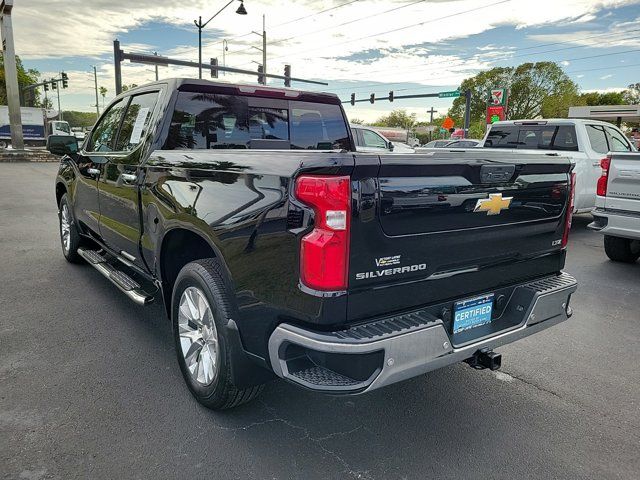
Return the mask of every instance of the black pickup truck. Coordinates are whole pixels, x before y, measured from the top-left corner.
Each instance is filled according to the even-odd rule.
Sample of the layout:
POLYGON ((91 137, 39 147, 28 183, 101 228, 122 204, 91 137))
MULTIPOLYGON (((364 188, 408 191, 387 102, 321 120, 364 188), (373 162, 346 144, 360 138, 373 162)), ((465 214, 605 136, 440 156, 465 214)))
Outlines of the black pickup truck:
POLYGON ((138 305, 161 300, 172 323, 178 361, 189 389, 200 403, 215 409, 230 408, 255 398, 264 383, 277 376, 314 391, 335 394, 352 394, 370 391, 462 360, 477 368, 499 368, 502 357, 492 349, 566 320, 572 314, 568 303, 577 283, 563 268, 572 208, 572 164, 558 155, 526 154, 473 149, 422 154, 382 155, 356 153, 346 117, 337 96, 258 86, 242 86, 176 78, 129 90, 111 102, 80 149, 63 137, 49 137, 50 151, 63 155, 55 185, 63 253, 70 262, 88 262, 138 305))

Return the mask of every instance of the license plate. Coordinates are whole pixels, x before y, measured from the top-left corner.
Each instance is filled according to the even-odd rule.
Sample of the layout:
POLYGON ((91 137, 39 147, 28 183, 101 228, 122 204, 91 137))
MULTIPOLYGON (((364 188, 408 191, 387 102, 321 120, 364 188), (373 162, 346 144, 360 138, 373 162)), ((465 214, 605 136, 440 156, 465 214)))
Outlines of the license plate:
POLYGON ((457 302, 454 305, 454 310, 453 333, 458 333, 473 328, 490 323, 492 320, 492 311, 494 294, 489 294, 457 302))

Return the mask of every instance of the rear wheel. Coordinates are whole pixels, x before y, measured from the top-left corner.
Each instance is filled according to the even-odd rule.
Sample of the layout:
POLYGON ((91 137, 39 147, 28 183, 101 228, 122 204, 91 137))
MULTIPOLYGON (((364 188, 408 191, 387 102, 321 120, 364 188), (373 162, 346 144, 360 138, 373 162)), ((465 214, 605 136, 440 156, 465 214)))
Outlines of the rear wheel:
POLYGON ((71 209, 69 205, 67 194, 64 194, 60 200, 59 211, 59 217, 60 235, 62 250, 66 260, 72 263, 82 263, 82 258, 78 253, 78 249, 81 245, 81 237, 78 232, 76 224, 71 213, 71 209))
POLYGON ((209 408, 217 410, 232 408, 250 401, 258 395, 262 389, 262 385, 243 389, 236 388, 232 381, 231 367, 232 359, 231 344, 225 337, 225 326, 231 317, 232 307, 230 300, 229 290, 224 281, 219 263, 213 259, 204 259, 189 263, 182 268, 175 283, 172 299, 172 320, 178 361, 185 380, 191 392, 200 403, 209 408))
POLYGON ((640 241, 637 241, 624 238, 605 235, 604 240, 604 246, 606 255, 613 261, 629 263, 635 263, 640 257, 640 241))

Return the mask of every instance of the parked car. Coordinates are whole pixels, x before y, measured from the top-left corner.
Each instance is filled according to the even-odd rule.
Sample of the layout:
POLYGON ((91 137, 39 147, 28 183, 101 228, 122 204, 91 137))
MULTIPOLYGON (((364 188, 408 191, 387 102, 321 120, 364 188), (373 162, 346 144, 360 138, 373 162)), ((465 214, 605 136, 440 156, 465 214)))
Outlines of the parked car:
POLYGON ((588 227, 604 235, 604 246, 606 255, 614 261, 635 263, 640 257, 640 153, 613 153, 601 160, 601 176, 597 183, 597 191, 596 206, 592 213, 595 220, 588 227))
MULTIPOLYGON (((410 156, 358 153, 339 98, 335 95, 185 79, 171 79, 127 90, 111 102, 78 152, 74 141, 61 161, 55 183, 62 251, 68 262, 87 262, 138 305, 161 301, 172 324, 178 363, 190 392, 205 406, 216 409, 231 408, 255 398, 264 382, 279 377, 308 390, 333 394, 355 394, 370 391, 462 360, 477 368, 499 369, 502 357, 492 349, 533 334, 567 319, 572 313, 569 302, 577 282, 563 270, 572 208, 572 164, 567 157, 470 150, 410 156)), ((67 137, 50 138, 56 149, 65 149, 67 137)), ((90 329, 92 319, 76 319, 90 329)))
POLYGON ((632 145, 620 130, 610 123, 583 119, 549 119, 545 120, 525 120, 496 122, 489 127, 481 146, 488 148, 508 149, 513 151, 534 150, 551 155, 555 154, 569 156, 575 164, 576 182, 576 190, 575 211, 580 213, 589 212, 594 208, 596 197, 596 184, 600 175, 600 161, 609 151, 620 152, 634 151, 632 145))
POLYGON ((443 139, 441 140, 434 140, 426 144, 421 146, 420 148, 443 148, 447 145, 453 140, 449 139, 443 139))
POLYGON ((360 125, 350 125, 356 147, 356 151, 360 152, 375 153, 389 153, 402 154, 415 153, 414 149, 405 144, 392 142, 385 137, 373 128, 360 125))
POLYGON ((478 146, 481 142, 481 140, 471 139, 460 139, 458 140, 454 140, 447 144, 444 148, 473 148, 478 146))

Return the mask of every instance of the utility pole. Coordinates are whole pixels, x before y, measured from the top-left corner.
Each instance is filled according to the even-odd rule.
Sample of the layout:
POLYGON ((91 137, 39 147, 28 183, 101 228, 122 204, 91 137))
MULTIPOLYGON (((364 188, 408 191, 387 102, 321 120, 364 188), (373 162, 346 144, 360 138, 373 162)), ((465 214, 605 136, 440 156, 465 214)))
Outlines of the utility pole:
POLYGON ((96 66, 93 66, 94 76, 95 93, 96 105, 96 109, 97 115, 96 122, 99 117, 100 113, 99 111, 98 90, 97 77, 97 73, 96 66))
MULTIPOLYGON (((223 39, 223 49, 222 53, 223 61, 223 67, 226 67, 226 53, 228 50, 228 41, 225 39, 223 39)), ((223 76, 227 73, 224 71, 222 71, 222 74, 223 76)))
POLYGON ((267 43, 266 36, 266 23, 265 14, 263 14, 263 33, 262 31, 263 46, 262 50, 263 56, 263 73, 265 74, 264 79, 264 84, 266 85, 268 80, 266 76, 267 72, 267 52, 266 48, 267 43))
POLYGON ((464 126, 463 130, 464 138, 468 138, 468 134, 470 126, 471 106, 471 97, 472 93, 470 89, 465 90, 465 105, 464 126))
POLYGON ((11 142, 13 147, 20 150, 24 149, 23 131, 21 122, 20 95, 17 76, 17 67, 16 65, 11 16, 13 5, 13 0, 2 0, 0 4, 0 22, 4 63, 6 88, 9 114, 11 137, 11 142))
MULTIPOLYGON (((159 65, 155 64, 155 80, 158 81, 159 79, 159 75, 158 66, 159 65)), ((155 57, 156 56, 158 55, 157 52, 154 52, 155 57)))
POLYGON ((432 106, 429 111, 428 109, 427 112, 428 113, 430 114, 430 123, 433 123, 433 116, 436 111, 432 106))
POLYGON ((56 85, 57 100, 58 106, 58 114, 59 120, 63 120, 63 116, 61 108, 60 99, 60 85, 56 85))

